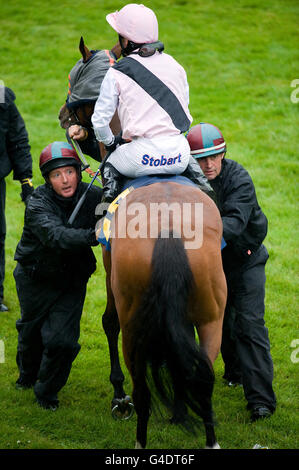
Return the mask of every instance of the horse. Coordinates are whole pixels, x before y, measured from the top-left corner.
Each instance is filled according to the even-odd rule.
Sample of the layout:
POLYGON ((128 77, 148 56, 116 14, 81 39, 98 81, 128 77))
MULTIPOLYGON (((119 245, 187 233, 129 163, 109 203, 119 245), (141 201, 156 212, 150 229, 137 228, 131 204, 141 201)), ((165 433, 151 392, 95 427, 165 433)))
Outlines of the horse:
POLYGON ((102 247, 104 265, 106 272, 107 304, 103 319, 103 326, 108 339, 111 362, 111 382, 114 388, 114 404, 118 403, 120 413, 128 413, 129 399, 123 389, 123 375, 118 361, 117 344, 120 325, 122 336, 122 346, 124 361, 132 379, 133 387, 132 397, 137 416, 136 448, 145 448, 147 440, 147 427, 150 414, 159 399, 172 414, 172 422, 183 425, 187 430, 195 432, 198 423, 189 410, 202 418, 205 427, 207 448, 219 448, 215 435, 211 400, 214 381, 213 364, 220 350, 223 318, 227 292, 221 257, 222 221, 215 203, 198 188, 169 181, 163 181, 135 189, 120 203, 117 210, 122 216, 112 218, 111 252, 102 247), (142 229, 142 236, 131 234, 137 207, 140 212, 137 223, 142 229), (191 246, 188 234, 202 231, 202 240, 191 246), (202 217, 194 210, 187 214, 185 208, 202 207, 202 217), (163 209, 155 215, 151 211, 158 206, 163 209), (198 334, 199 344, 194 334, 194 326, 198 334), (167 210, 173 207, 176 213, 167 210))
MULTIPOLYGON (((181 180, 171 179, 154 181, 147 185, 136 188, 118 203, 118 208, 111 222, 112 234, 109 249, 102 245, 102 257, 106 275, 107 304, 101 321, 108 341, 110 360, 110 380, 114 391, 111 405, 114 417, 130 418, 134 406, 137 415, 136 448, 145 448, 147 443, 147 431, 150 414, 160 407, 159 402, 170 411, 172 423, 183 425, 188 431, 195 432, 202 418, 204 424, 207 448, 219 448, 215 435, 212 406, 212 397, 214 382, 213 364, 220 350, 223 318, 227 292, 221 257, 222 221, 215 203, 198 188, 181 180), (123 388, 124 378, 119 359, 118 340, 120 330, 122 334, 122 348, 124 360, 132 380, 132 401, 123 388), (136 223, 136 208, 141 212, 136 223), (194 243, 190 242, 190 234, 194 236, 194 243), (143 232, 136 234, 136 226, 143 232)), ((85 126, 89 123, 95 102, 78 106, 74 117, 65 104, 60 113, 61 126, 74 122, 85 126)), ((90 58, 89 52, 81 38, 80 46, 83 62, 90 58)), ((116 115, 116 129, 120 124, 116 115)), ((102 159, 104 154, 101 148, 102 159)))

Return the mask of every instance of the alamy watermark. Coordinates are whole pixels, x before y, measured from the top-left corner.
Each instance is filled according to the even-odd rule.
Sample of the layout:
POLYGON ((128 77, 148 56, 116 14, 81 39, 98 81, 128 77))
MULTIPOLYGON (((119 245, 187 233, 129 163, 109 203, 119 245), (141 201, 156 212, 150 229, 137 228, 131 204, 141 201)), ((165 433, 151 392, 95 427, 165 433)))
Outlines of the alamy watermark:
MULTIPOLYGON (((129 238, 133 239, 140 238, 170 238, 183 238, 185 249, 197 249, 201 248, 203 241, 203 204, 197 202, 193 203, 189 202, 180 203, 176 201, 169 204, 165 202, 144 204, 140 202, 133 202, 128 204, 124 198, 114 214, 115 219, 111 229, 110 238, 129 238)), ((108 208, 110 204, 99 204, 96 209, 96 215, 101 216, 108 208)))
POLYGON ((295 349, 292 351, 291 356, 290 358, 292 363, 299 363, 299 339, 293 339, 290 346, 295 349))
POLYGON ((5 88, 4 81, 2 80, 0 80, 0 104, 6 103, 5 102, 5 88))
POLYGON ((291 82, 290 86, 295 89, 291 94, 290 99, 292 103, 297 104, 299 101, 299 79, 295 79, 291 82))
POLYGON ((4 341, 2 340, 0 340, 0 363, 4 363, 5 361, 5 348, 4 341))

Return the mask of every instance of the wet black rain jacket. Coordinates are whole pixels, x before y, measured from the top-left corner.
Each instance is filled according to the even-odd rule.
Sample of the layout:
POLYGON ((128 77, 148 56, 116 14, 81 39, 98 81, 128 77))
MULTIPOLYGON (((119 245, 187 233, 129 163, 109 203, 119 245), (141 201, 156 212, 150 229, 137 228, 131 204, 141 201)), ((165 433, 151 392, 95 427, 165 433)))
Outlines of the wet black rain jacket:
POLYGON ((213 180, 210 183, 216 194, 219 209, 221 214, 223 225, 223 237, 227 244, 227 248, 240 258, 247 257, 248 249, 252 253, 256 252, 260 247, 267 234, 268 222, 258 203, 254 185, 248 172, 238 162, 225 158, 222 162, 222 168, 220 174, 213 180))
POLYGON ((30 150, 30 146, 28 142, 28 134, 26 130, 24 121, 17 108, 14 102, 15 98, 15 95, 11 89, 4 87, 4 102, 0 102, 0 179, 5 178, 13 169, 13 176, 14 180, 21 180, 24 178, 32 178, 32 160, 30 150))
POLYGON ((101 199, 102 190, 95 186, 91 187, 72 227, 68 226, 67 222, 77 202, 87 187, 87 183, 80 182, 73 198, 64 198, 57 195, 51 187, 47 184, 38 187, 29 200, 25 213, 25 222, 21 239, 17 246, 14 259, 21 264, 32 279, 44 280, 56 284, 71 282, 76 279, 86 281, 96 269, 96 260, 91 247, 97 245, 95 234, 96 219, 94 210, 101 199))

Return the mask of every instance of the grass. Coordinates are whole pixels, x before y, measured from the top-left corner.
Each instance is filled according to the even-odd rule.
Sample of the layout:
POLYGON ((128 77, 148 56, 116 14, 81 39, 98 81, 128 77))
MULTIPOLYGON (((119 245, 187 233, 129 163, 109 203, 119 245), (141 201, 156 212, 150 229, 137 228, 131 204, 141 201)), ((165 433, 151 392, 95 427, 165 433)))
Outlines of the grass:
MULTIPOLYGON (((165 44, 166 51, 173 55, 187 70, 190 89, 190 107, 195 123, 202 121, 214 123, 223 131, 228 145, 228 156, 237 160, 249 170, 255 183, 260 204, 269 219, 269 231, 266 242, 270 257, 267 267, 266 318, 275 370, 274 385, 278 403, 276 412, 270 420, 251 424, 242 389, 226 387, 222 380, 223 364, 220 355, 215 364, 216 380, 214 396, 214 406, 218 423, 217 436, 222 449, 251 449, 256 442, 272 449, 298 449, 298 362, 291 362, 292 341, 298 338, 298 143, 298 104, 291 102, 291 81, 298 77, 298 2, 294 0, 213 0, 202 1, 192 0, 154 0, 148 5, 155 10, 160 24, 160 38, 165 44)), ((0 337, 5 347, 5 362, 0 363, 0 449, 121 449, 134 447, 136 416, 129 422, 113 422, 109 410, 112 391, 109 381, 109 360, 107 343, 101 325, 101 316, 105 307, 105 282, 99 247, 94 249, 99 263, 97 271, 90 281, 81 324, 81 352, 74 363, 68 383, 59 394, 61 406, 56 413, 45 412, 35 404, 32 391, 19 392, 13 387, 18 375, 15 360, 17 341, 15 323, 19 316, 19 308, 12 274, 15 264, 12 257, 22 232, 24 209, 19 197, 20 184, 7 177, 7 226, 5 300, 11 311, 0 316, 0 337)), ((48 2, 14 0, 1 3, 0 79, 16 93, 18 106, 26 122, 34 161, 34 186, 44 183, 37 167, 40 151, 51 141, 64 139, 64 132, 59 126, 57 116, 67 94, 67 75, 79 56, 77 45, 82 34, 89 48, 110 48, 116 41, 116 36, 105 20, 105 14, 122 7, 126 2, 87 0, 75 3, 69 0, 48 2)), ((152 416, 149 428, 148 447, 152 449, 195 449, 204 447, 204 433, 197 437, 189 436, 165 422, 152 416)), ((126 389, 130 394, 131 386, 126 372, 126 389)), ((92 168, 96 168, 95 162, 90 161, 92 168)))

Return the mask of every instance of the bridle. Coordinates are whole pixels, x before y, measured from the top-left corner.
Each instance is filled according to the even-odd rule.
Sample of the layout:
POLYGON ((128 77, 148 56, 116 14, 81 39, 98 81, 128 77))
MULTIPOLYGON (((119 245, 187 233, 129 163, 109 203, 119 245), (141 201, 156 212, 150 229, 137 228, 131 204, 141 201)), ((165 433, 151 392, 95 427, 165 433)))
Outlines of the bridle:
POLYGON ((81 105, 83 106, 70 107, 72 108, 68 107, 67 108, 69 115, 67 120, 68 124, 68 128, 69 127, 76 124, 79 125, 90 125, 90 117, 87 113, 85 108, 86 104, 81 105), (78 110, 82 114, 82 118, 80 119, 79 120, 78 114, 78 110))
MULTIPOLYGON (((72 125, 77 125, 82 127, 82 119, 80 120, 77 114, 78 108, 82 113, 82 118, 88 123, 88 116, 85 109, 84 105, 81 107, 76 107, 66 108, 69 114, 67 120, 67 129, 72 125)), ((71 140, 72 144, 76 152, 82 163, 81 171, 86 171, 89 175, 92 179, 95 175, 95 172, 92 171, 84 155, 78 142, 72 139, 71 140)), ((101 180, 96 176, 96 180, 101 184, 102 184, 101 180)))
POLYGON ((75 109, 74 108, 68 109, 70 108, 67 108, 69 113, 68 122, 69 123, 68 127, 75 124, 80 125, 81 125, 80 121, 78 117, 75 109))

